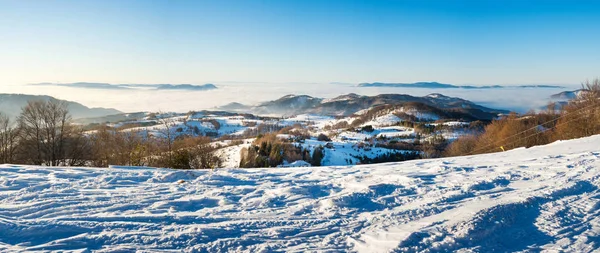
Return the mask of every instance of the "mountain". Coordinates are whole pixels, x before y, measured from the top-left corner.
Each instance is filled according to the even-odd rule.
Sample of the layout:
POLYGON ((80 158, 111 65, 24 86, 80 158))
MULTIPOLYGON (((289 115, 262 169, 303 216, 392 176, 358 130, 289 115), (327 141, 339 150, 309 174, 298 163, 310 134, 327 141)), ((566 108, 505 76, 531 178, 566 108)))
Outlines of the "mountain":
POLYGON ((577 89, 579 90, 569 91, 565 91, 555 94, 551 95, 551 97, 550 98, 554 100, 570 100, 574 99, 578 97, 582 94, 586 92, 586 90, 582 89, 577 89))
POLYGON ((219 109, 227 111, 237 111, 250 110, 251 106, 244 105, 240 103, 234 102, 218 107, 219 109))
POLYGON ((257 114, 274 114, 289 115, 307 111, 320 105, 323 100, 322 98, 317 98, 306 95, 287 95, 276 100, 272 101, 265 102, 253 108, 251 112, 257 114))
MULTIPOLYGON (((316 114, 328 116, 349 116, 359 111, 382 105, 399 105, 409 103, 415 103, 425 105, 449 112, 451 111, 471 115, 474 119, 489 120, 494 118, 499 114, 508 113, 508 111, 493 109, 478 105, 470 101, 458 98, 445 96, 441 94, 436 93, 421 97, 419 97, 403 94, 384 94, 373 96, 364 96, 351 93, 328 99, 317 98, 305 95, 288 95, 276 100, 262 103, 256 106, 246 106, 236 103, 238 110, 233 110, 257 114, 293 115, 302 114, 316 114)), ((234 109, 230 105, 218 108, 223 110, 234 109)))
MULTIPOLYGON (((0 94, 0 112, 5 114, 14 119, 18 116, 20 112, 22 107, 26 105, 28 101, 35 100, 43 100, 41 101, 56 100, 63 101, 50 96, 42 96, 18 94, 0 94)), ((65 101, 69 110, 71 114, 74 119, 80 118, 95 117, 99 117, 116 114, 123 113, 115 109, 105 108, 90 108, 83 105, 79 103, 69 101, 65 101)))
POLYGON ((358 84, 358 87, 395 87, 416 88, 458 88, 457 86, 450 84, 446 84, 435 82, 427 82, 405 83, 385 83, 376 82, 372 83, 362 83, 358 84))
POLYGON ((186 84, 173 85, 169 84, 160 84, 162 85, 157 85, 156 88, 158 90, 192 90, 196 91, 207 90, 217 89, 217 87, 213 84, 196 85, 186 84))
POLYGON ((418 88, 441 89, 453 88, 472 89, 487 89, 510 88, 564 88, 563 86, 551 85, 523 85, 513 86, 491 85, 481 86, 463 85, 459 85, 447 84, 435 82, 426 82, 404 83, 387 83, 376 82, 372 83, 361 83, 356 86, 361 87, 383 87, 406 88, 418 88))
POLYGON ((121 86, 117 85, 114 85, 106 83, 97 83, 81 82, 78 82, 74 83, 39 83, 31 84, 29 85, 40 86, 57 86, 64 87, 79 88, 100 89, 117 89, 121 90, 130 88, 121 86))
POLYGON ((42 86, 50 86, 67 87, 74 88, 97 89, 117 89, 121 90, 139 88, 159 90, 177 90, 200 91, 216 89, 218 88, 213 84, 196 85, 192 84, 117 84, 101 83, 79 82, 74 83, 39 83, 31 84, 29 85, 42 86))

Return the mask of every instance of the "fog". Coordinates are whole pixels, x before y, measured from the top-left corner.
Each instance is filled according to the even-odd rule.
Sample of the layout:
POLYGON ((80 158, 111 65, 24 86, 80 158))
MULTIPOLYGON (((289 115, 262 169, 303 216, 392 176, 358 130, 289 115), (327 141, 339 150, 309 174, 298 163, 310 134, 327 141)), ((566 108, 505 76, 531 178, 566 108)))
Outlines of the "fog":
POLYGON ((547 104, 551 95, 567 90, 574 90, 579 86, 573 86, 562 89, 554 88, 513 88, 491 89, 433 89, 411 88, 373 87, 358 87, 354 84, 324 83, 214 83, 219 89, 204 91, 165 91, 138 89, 125 90, 93 89, 65 87, 18 85, 0 85, 0 93, 15 93, 37 95, 47 95, 66 100, 78 102, 89 107, 100 107, 113 108, 126 112, 151 111, 163 111, 186 112, 192 110, 212 109, 233 102, 251 105, 266 101, 275 99, 288 94, 302 94, 324 98, 330 98, 340 95, 351 93, 366 95, 372 95, 393 93, 423 96, 432 93, 438 93, 449 96, 462 98, 486 106, 499 109, 506 109, 521 112, 542 107, 547 104))

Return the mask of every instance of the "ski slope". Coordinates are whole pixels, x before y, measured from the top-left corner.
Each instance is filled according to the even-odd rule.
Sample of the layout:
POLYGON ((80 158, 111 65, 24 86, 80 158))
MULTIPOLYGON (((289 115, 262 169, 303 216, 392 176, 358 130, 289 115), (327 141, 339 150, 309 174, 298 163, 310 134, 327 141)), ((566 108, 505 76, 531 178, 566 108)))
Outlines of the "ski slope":
POLYGON ((544 146, 485 155, 384 164, 342 167, 256 169, 220 169, 216 171, 181 171, 145 168, 53 168, 5 165, 0 166, 0 251, 65 250, 111 252, 115 251, 260 252, 352 251, 359 252, 498 252, 515 251, 538 252, 599 252, 600 245, 600 135, 576 140, 559 142, 544 146))

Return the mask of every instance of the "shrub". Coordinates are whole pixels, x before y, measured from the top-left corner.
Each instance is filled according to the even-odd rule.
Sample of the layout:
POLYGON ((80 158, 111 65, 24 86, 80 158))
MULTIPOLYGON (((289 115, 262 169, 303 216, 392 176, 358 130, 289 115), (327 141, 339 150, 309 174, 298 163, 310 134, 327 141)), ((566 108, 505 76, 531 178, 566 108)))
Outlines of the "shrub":
POLYGON ((320 141, 331 141, 331 139, 326 135, 322 133, 318 135, 317 140, 320 141))
POLYGON ((321 146, 317 147, 313 150, 313 152, 312 157, 310 163, 313 166, 321 166, 321 163, 324 156, 324 148, 321 146))
POLYGON ((372 125, 368 125, 363 127, 362 128, 361 130, 365 132, 373 132, 375 130, 372 125))

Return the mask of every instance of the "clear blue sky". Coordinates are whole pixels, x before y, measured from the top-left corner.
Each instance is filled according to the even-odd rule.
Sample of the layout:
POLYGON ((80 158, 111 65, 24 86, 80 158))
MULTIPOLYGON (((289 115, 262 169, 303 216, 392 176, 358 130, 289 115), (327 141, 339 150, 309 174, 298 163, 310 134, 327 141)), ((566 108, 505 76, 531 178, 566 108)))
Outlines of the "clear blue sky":
POLYGON ((0 84, 85 81, 123 83, 192 83, 234 81, 271 82, 395 82, 436 81, 459 84, 575 83, 600 76, 600 1, 487 1, 483 0, 461 1, 375 1, 280 0, 264 1, 148 1, 118 0, 76 1, 40 0, 36 1, 0 0, 0 84))

